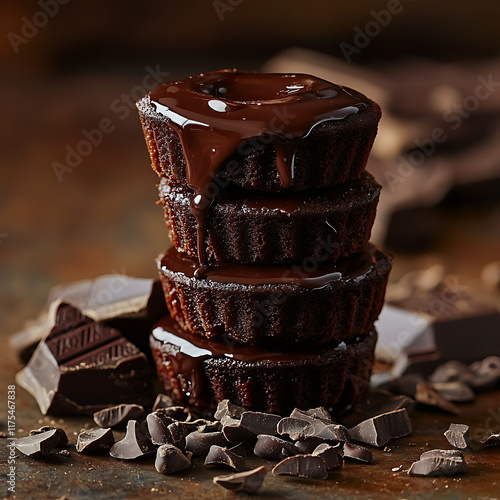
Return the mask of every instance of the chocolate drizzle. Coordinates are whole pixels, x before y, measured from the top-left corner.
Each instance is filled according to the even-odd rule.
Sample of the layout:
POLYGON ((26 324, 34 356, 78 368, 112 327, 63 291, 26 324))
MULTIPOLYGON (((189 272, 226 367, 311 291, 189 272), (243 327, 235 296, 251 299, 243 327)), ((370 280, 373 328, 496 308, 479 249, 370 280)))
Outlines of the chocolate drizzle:
MULTIPOLYGON (((208 267, 204 266, 201 268, 203 277, 208 281, 236 284, 247 286, 254 286, 276 284, 283 284, 299 286, 310 288, 321 288, 329 283, 342 280, 349 280, 360 281, 372 270, 377 260, 387 259, 387 255, 372 244, 368 244, 361 253, 320 265, 316 262, 305 262, 301 265, 272 265, 268 266, 225 263, 216 263, 208 267)), ((177 252, 175 248, 170 248, 161 258, 161 268, 167 271, 184 274, 188 278, 200 278, 200 270, 195 260, 177 252)))
POLYGON ((178 82, 162 84, 150 93, 151 102, 157 111, 168 118, 171 126, 179 136, 185 156, 187 182, 194 192, 191 202, 191 210, 197 221, 198 259, 201 266, 206 264, 204 244, 206 220, 209 209, 218 193, 215 178, 225 161, 251 138, 267 136, 272 141, 276 154, 276 165, 282 186, 286 188, 293 184, 295 155, 298 142, 309 135, 313 128, 326 121, 341 120, 366 108, 370 101, 358 94, 354 95, 347 89, 309 75, 301 74, 262 74, 226 70, 207 73, 178 82))

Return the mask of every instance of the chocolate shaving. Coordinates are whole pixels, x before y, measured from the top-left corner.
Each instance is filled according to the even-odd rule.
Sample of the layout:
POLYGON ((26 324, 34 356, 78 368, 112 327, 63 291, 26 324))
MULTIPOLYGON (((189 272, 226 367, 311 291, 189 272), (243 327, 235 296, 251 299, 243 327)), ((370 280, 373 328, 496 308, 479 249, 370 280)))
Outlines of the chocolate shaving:
POLYGON ((243 471, 245 467, 245 462, 244 458, 237 454, 226 448, 215 445, 212 445, 205 459, 204 465, 215 465, 227 467, 232 469, 238 472, 243 471))
POLYGON ((94 413, 93 416, 94 421, 99 427, 106 428, 112 428, 126 425, 129 420, 139 420, 144 416, 145 412, 144 408, 140 405, 134 404, 122 404, 104 409, 94 413))
POLYGON ((219 476, 213 477, 213 483, 225 489, 233 491, 243 491, 247 493, 255 493, 260 489, 267 474, 267 470, 265 466, 262 466, 255 469, 230 475, 219 476))

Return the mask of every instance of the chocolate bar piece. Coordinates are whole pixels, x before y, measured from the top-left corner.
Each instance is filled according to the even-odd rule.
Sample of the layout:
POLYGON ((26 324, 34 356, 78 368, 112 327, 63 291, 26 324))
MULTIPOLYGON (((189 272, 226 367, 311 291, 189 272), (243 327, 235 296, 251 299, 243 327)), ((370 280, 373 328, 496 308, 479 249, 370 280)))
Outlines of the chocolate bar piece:
POLYGON ((186 456, 180 449, 170 444, 163 444, 158 448, 155 463, 155 467, 158 472, 164 474, 169 474, 185 470, 191 466, 191 462, 190 457, 186 456))
POLYGON ((109 450, 115 443, 114 437, 111 428, 100 428, 98 429, 92 429, 81 432, 78 436, 76 448, 79 453, 95 453, 109 450))
POLYGON ((226 448, 215 445, 212 445, 205 459, 204 465, 214 465, 227 467, 236 471, 236 472, 240 472, 244 470, 245 466, 245 462, 244 458, 226 448))
POLYGON ((51 430, 21 438, 16 439, 15 446, 19 451, 31 458, 39 458, 50 453, 52 453, 59 443, 60 438, 60 434, 56 428, 51 430))
POLYGON ((467 467, 464 456, 459 450, 431 450, 430 451, 423 453, 418 461, 414 462, 408 472, 409 475, 431 477, 448 476, 465 473, 467 471, 467 467))
POLYGON ((295 455, 299 453, 294 444, 275 436, 265 435, 259 435, 254 448, 254 454, 259 457, 274 460, 280 460, 286 457, 295 455))
POLYGON ((123 404, 104 409, 94 413, 93 418, 96 424, 103 428, 113 427, 117 427, 128 422, 128 420, 139 420, 144 416, 145 412, 144 408, 142 406, 134 404, 123 404))
POLYGON ((358 441, 375 446, 379 447, 383 446, 392 439, 405 436, 413 432, 406 408, 379 415, 366 420, 349 430, 349 438, 358 441))
POLYGON ((285 475, 298 477, 306 479, 325 479, 328 477, 328 473, 325 467, 325 463, 321 457, 312 455, 296 455, 283 460, 274 467, 272 471, 273 475, 285 475))
POLYGON ((213 483, 225 489, 233 491, 242 491, 248 493, 256 493, 262 485, 267 473, 265 465, 252 470, 229 475, 217 476, 213 478, 213 483))
POLYGON ((469 429, 468 425, 451 423, 449 428, 444 434, 444 435, 449 443, 456 448, 461 449, 466 449, 469 445, 469 429))
POLYGON ((240 425, 246 428, 255 434, 278 435, 277 426, 278 422, 283 418, 278 415, 267 413, 248 411, 246 411, 241 414, 240 421, 240 425))
POLYGON ((54 313, 53 327, 48 335, 38 346, 26 367, 16 375, 17 382, 35 397, 42 413, 56 415, 81 414, 89 415, 106 407, 122 403, 150 404, 151 400, 150 369, 145 355, 118 331, 81 314, 77 309, 66 304, 60 304, 54 313))
POLYGON ((125 460, 133 460, 147 457, 155 453, 156 449, 147 436, 142 430, 138 422, 134 420, 129 420, 125 437, 120 441, 116 442, 112 447, 109 454, 114 458, 125 460))

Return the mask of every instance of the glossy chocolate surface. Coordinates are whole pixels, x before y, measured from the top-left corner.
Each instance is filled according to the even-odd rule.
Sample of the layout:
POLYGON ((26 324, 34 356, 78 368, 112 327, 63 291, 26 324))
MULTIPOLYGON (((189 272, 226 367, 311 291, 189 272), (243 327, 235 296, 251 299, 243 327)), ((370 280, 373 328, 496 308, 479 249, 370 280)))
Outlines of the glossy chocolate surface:
POLYGON ((169 249, 161 258, 161 270, 184 274, 187 278, 203 278, 209 281, 227 284, 231 283, 249 286, 276 284, 282 284, 302 286, 308 288, 320 288, 332 282, 343 280, 351 280, 360 281, 371 271, 378 260, 389 259, 388 255, 370 243, 362 253, 338 260, 332 263, 321 265, 311 260, 300 265, 277 265, 271 266, 218 263, 209 267, 203 266, 199 269, 197 261, 177 252, 175 248, 169 249))
POLYGON ((198 222, 198 257, 201 265, 205 263, 203 244, 207 214, 210 206, 218 192, 213 182, 222 164, 237 150, 245 147, 245 142, 252 138, 259 137, 263 143, 273 142, 276 154, 276 164, 282 186, 286 188, 293 184, 295 155, 298 142, 309 135, 312 129, 323 122, 341 120, 366 108, 370 101, 363 96, 348 89, 309 75, 301 74, 253 73, 227 70, 208 73, 177 82, 162 84, 150 93, 151 102, 156 111, 169 119, 171 127, 178 133, 185 156, 187 182, 194 190, 190 207, 198 222))

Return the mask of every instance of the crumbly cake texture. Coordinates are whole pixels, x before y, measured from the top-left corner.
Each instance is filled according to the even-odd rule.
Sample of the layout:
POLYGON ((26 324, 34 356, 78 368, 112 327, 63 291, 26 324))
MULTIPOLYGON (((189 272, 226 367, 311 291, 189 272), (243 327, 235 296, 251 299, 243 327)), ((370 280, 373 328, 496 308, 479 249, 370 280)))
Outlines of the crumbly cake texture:
MULTIPOLYGON (((368 100, 369 104, 366 109, 340 120, 327 121, 314 127, 309 134, 298 143, 295 160, 294 184, 286 190, 301 191, 333 186, 358 178, 364 169, 377 132, 378 123, 381 117, 381 110, 376 102, 368 100)), ((224 178, 224 182, 246 189, 267 192, 279 192, 283 190, 276 165, 276 156, 273 143, 257 138, 250 139, 222 165, 220 170, 224 178)), ((156 111, 149 96, 145 96, 137 105, 153 169, 161 177, 186 184, 186 162, 180 139, 177 133, 170 125, 169 119, 156 111)), ((352 95, 365 97, 349 88, 352 95)))
MULTIPOLYGON (((216 200, 210 208, 204 244, 208 262, 232 262, 270 264, 297 263, 310 258, 327 262, 361 251, 369 240, 376 213, 380 190, 380 186, 369 173, 363 172, 359 179, 312 194, 275 195, 242 197, 241 191, 225 193, 216 200)), ((185 185, 162 179, 159 185, 160 202, 163 207, 169 237, 176 249, 195 259, 198 254, 196 220, 190 209, 192 191, 185 185)))
MULTIPOLYGON (((374 357, 374 351, 377 338, 376 330, 372 331, 362 339, 348 344, 345 349, 326 350, 323 354, 299 361, 287 362, 248 362, 238 361, 228 357, 209 357, 201 363, 204 380, 204 389, 195 405, 213 409, 218 402, 227 399, 250 410, 270 412, 285 415, 294 408, 308 408, 315 405, 321 405, 339 412, 363 398, 368 388, 374 357)), ((188 397, 182 387, 182 374, 178 373, 169 358, 179 349, 169 343, 163 342, 151 336, 150 343, 159 378, 168 394, 181 404, 187 404, 188 397)))
POLYGON ((161 265, 163 254, 158 257, 157 264, 170 314, 185 328, 194 333, 208 337, 225 337, 243 343, 263 343, 277 340, 289 343, 313 342, 323 344, 366 336, 372 327, 382 308, 392 260, 389 255, 383 253, 361 279, 342 278, 317 288, 312 288, 286 283, 258 285, 245 285, 233 283, 224 283, 188 277, 181 272, 174 272, 161 265))

